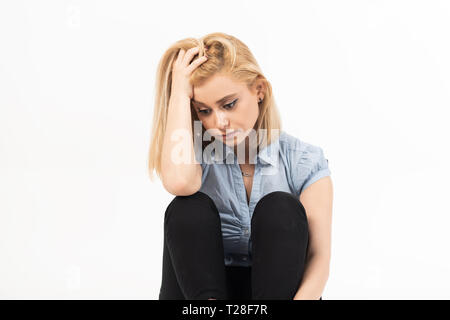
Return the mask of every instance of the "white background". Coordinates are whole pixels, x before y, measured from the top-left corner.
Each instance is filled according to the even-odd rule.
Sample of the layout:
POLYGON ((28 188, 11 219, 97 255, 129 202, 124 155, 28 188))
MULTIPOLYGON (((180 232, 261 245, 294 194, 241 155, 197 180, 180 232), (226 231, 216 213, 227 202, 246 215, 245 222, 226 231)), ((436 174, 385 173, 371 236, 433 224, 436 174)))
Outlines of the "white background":
POLYGON ((284 130, 302 140, 322 147, 329 162, 335 193, 333 216, 331 272, 322 299, 450 299, 449 225, 450 221, 448 128, 450 100, 450 3, 446 1, 226 1, 10 1, 0 2, 0 299, 157 299, 161 282, 164 211, 172 198, 159 181, 152 183, 147 176, 147 156, 153 107, 156 66, 163 52, 177 40, 219 31, 235 35, 249 46, 272 85, 282 118, 284 130))

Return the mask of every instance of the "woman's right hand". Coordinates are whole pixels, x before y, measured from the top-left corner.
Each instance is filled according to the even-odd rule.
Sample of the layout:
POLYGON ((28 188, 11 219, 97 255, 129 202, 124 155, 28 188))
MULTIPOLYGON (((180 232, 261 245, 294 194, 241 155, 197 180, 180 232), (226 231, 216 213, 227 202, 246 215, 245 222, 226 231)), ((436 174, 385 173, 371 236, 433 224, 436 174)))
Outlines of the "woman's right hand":
POLYGON ((172 82, 171 86, 172 90, 172 94, 183 94, 187 95, 191 100, 193 96, 193 88, 189 81, 190 76, 193 71, 201 64, 208 59, 204 56, 196 58, 191 64, 192 57, 198 53, 199 47, 193 47, 185 52, 184 48, 179 50, 177 58, 174 62, 172 68, 172 82))

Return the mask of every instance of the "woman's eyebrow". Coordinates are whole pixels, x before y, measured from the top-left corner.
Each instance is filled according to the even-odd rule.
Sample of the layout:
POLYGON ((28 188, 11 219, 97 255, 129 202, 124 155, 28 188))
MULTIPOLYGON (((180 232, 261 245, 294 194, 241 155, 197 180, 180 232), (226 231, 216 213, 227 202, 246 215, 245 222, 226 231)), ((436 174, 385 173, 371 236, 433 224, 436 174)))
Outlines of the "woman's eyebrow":
MULTIPOLYGON (((231 98, 237 95, 237 93, 231 93, 233 94, 229 94, 225 96, 217 101, 216 102, 217 106, 218 105, 220 104, 223 103, 230 98, 231 98)), ((205 105, 204 103, 197 101, 196 102, 193 98, 192 102, 198 104, 205 105)))

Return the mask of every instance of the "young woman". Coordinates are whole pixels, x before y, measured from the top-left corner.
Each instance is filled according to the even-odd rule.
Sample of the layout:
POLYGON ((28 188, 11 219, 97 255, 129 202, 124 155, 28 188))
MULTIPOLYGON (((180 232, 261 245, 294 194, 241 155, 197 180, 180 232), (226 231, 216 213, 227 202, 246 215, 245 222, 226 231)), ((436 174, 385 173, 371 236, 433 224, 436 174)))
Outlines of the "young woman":
POLYGON ((190 38, 176 42, 163 56, 158 66, 155 105, 149 159, 150 179, 155 170, 167 191, 175 196, 165 211, 162 277, 159 299, 320 299, 328 277, 331 254, 331 223, 333 190, 328 163, 321 148, 298 139, 283 131, 269 81, 264 76, 248 47, 235 37, 222 33, 212 33, 198 40, 190 38))

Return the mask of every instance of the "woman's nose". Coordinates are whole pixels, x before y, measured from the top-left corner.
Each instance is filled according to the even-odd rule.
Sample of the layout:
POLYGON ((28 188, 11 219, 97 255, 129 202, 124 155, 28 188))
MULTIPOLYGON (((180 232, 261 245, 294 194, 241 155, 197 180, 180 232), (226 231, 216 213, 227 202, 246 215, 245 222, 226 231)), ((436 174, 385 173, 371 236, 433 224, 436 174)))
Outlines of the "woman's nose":
POLYGON ((226 116, 223 112, 216 112, 216 120, 217 126, 219 129, 223 129, 227 127, 229 122, 228 118, 226 116))

